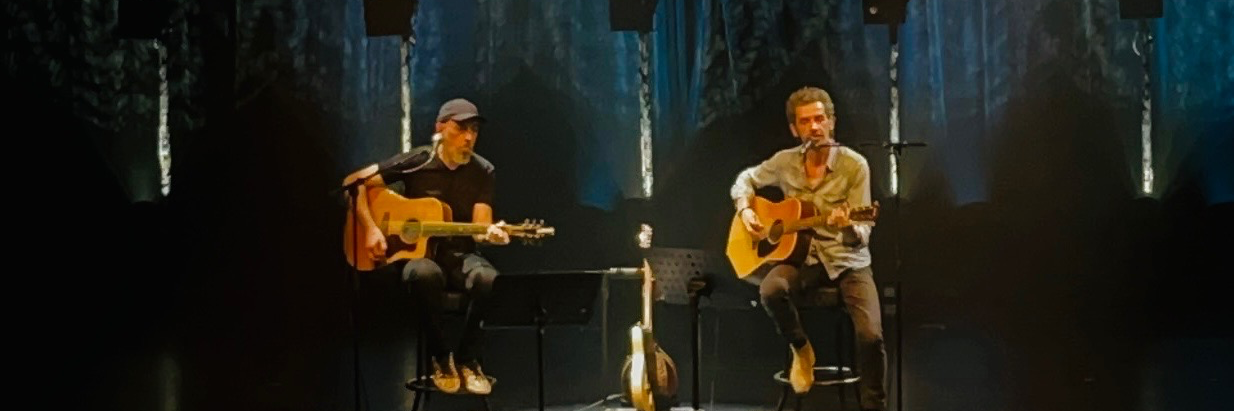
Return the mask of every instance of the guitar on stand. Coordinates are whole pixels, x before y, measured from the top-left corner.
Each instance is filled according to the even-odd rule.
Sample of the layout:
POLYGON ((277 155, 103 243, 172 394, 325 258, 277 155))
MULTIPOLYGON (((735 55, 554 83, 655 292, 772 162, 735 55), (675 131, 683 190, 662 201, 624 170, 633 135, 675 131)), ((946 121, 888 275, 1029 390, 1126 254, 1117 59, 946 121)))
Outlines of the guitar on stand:
MULTIPOLYGON (((622 372, 623 387, 635 410, 640 411, 668 410, 676 401, 678 385, 677 367, 674 362, 658 345, 655 340, 653 327, 654 275, 648 261, 644 258, 642 270, 643 277, 642 288, 642 321, 631 327, 629 331, 631 354, 628 358, 622 372)), ((639 235, 640 247, 645 251, 650 248, 651 234, 650 226, 643 224, 639 235)))
MULTIPOLYGON (((356 248, 353 243, 364 237, 355 231, 355 211, 349 207, 344 232, 344 253, 349 264, 361 271, 371 271, 395 261, 426 257, 433 245, 429 240, 436 237, 467 236, 485 234, 489 228, 488 224, 452 222, 452 209, 446 204, 434 198, 422 198, 408 199, 389 189, 369 190, 367 198, 370 212, 378 227, 386 238, 388 246, 384 260, 376 261, 369 258, 355 259, 356 248)), ((511 236, 528 242, 556 234, 554 228, 543 226, 542 222, 525 221, 521 224, 513 225, 502 223, 496 224, 511 236)))
MULTIPOLYGON (((745 227, 739 211, 732 219, 726 250, 727 255, 739 279, 747 279, 751 274, 776 262, 783 261, 804 251, 804 247, 808 246, 810 233, 806 230, 825 224, 828 216, 819 214, 812 205, 790 197, 780 202, 772 202, 756 195, 750 205, 759 219, 766 226, 762 238, 758 238, 749 232, 745 227)), ((877 201, 871 206, 853 208, 848 211, 850 221, 873 221, 877 218, 879 205, 877 201)))

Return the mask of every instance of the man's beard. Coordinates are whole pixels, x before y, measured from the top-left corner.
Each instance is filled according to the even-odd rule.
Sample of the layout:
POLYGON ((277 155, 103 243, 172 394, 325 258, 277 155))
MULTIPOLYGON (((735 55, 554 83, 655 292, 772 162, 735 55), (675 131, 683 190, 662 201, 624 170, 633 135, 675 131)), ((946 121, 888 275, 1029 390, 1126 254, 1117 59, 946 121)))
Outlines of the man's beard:
POLYGON ((469 163, 474 153, 469 150, 461 150, 455 154, 454 159, 456 164, 465 164, 469 163))

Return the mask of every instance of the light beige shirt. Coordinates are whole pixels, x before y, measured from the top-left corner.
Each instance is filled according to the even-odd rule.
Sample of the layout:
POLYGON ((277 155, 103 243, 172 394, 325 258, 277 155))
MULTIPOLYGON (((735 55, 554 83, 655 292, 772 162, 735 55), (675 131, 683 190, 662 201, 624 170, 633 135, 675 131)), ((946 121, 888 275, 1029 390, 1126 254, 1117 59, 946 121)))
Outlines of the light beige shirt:
MULTIPOLYGON (((871 196, 868 161, 861 155, 848 147, 834 146, 825 149, 830 150, 826 164, 827 172, 821 182, 812 188, 805 173, 805 157, 800 147, 796 147, 779 151, 763 163, 740 172, 730 192, 738 211, 749 206, 750 200, 758 188, 777 184, 787 198, 796 198, 807 204, 813 204, 821 215, 829 215, 834 209, 847 202, 850 207, 871 206, 871 196)), ((822 225, 815 227, 806 264, 810 265, 823 263, 830 278, 835 279, 846 269, 870 266, 871 260, 868 248, 873 222, 854 222, 851 226, 843 228, 822 225)))

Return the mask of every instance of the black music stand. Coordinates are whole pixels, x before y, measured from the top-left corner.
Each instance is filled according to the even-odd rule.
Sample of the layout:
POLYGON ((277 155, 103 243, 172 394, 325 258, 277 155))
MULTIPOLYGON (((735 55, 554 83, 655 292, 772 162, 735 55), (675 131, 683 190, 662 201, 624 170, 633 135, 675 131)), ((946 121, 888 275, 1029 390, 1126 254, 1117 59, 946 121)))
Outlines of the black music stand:
POLYGON ((520 328, 534 327, 536 332, 539 411, 545 410, 544 393, 544 371, 543 344, 544 328, 549 325, 584 325, 589 322, 593 311, 593 307, 603 274, 589 271, 568 272, 556 271, 551 273, 532 273, 499 275, 494 282, 483 326, 487 329, 520 328))
POLYGON ((700 249, 653 247, 648 254, 648 263, 655 276, 655 301, 671 304, 688 305, 690 309, 691 324, 692 398, 692 410, 700 410, 699 379, 700 348, 701 344, 699 332, 700 297, 710 297, 714 286, 714 277, 716 268, 726 264, 717 257, 700 249))

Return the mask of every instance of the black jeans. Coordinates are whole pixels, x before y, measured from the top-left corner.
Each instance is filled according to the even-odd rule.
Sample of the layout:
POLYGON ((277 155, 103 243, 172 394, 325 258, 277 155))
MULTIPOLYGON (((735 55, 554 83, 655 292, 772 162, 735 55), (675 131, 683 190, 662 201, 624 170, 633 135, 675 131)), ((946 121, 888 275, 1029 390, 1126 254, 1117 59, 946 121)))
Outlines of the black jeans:
POLYGON ((494 281, 499 273, 486 258, 474 253, 445 252, 435 259, 421 258, 393 264, 384 268, 401 274, 401 281, 412 301, 412 314, 418 321, 425 332, 428 352, 438 359, 444 359, 451 351, 446 343, 442 326, 443 310, 443 295, 448 290, 465 290, 469 298, 465 322, 455 359, 460 364, 480 359, 483 333, 481 326, 494 281))
MULTIPOLYGON (((855 329, 859 371, 861 375, 861 405, 863 409, 886 410, 885 376, 886 372, 886 354, 882 330, 880 302, 871 267, 844 270, 837 279, 842 296, 850 314, 855 329)), ((781 335, 790 343, 805 343, 808 339, 800 321, 794 300, 801 295, 802 290, 820 286, 827 275, 821 264, 801 267, 791 264, 780 264, 769 272, 760 285, 760 297, 765 309, 774 321, 781 335)))

